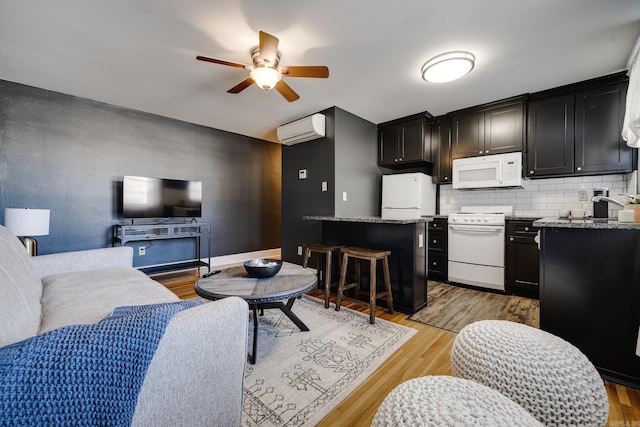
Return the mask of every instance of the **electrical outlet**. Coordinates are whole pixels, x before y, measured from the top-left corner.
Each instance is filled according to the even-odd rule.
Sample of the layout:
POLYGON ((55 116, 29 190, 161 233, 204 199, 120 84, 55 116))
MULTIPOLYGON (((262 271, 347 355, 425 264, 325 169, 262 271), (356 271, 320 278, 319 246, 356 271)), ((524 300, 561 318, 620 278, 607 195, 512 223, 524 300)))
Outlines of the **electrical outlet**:
POLYGON ((302 180, 307 178, 307 170, 305 169, 301 169, 298 171, 299 177, 299 179, 302 180))
POLYGON ((348 200, 347 193, 348 192, 343 192, 342 195, 342 200, 346 202, 348 200))
POLYGON ((578 193, 578 200, 582 202, 584 202, 589 201, 588 192, 585 190, 579 190, 578 193))
POLYGON ((326 192, 327 190, 327 181, 323 181, 321 184, 321 190, 322 192, 326 192))
POLYGON ((144 246, 139 246, 138 249, 138 255, 141 256, 145 256, 146 254, 146 247, 144 246))
POLYGON ((302 254, 303 249, 302 246, 298 246, 297 248, 297 252, 299 256, 302 256, 303 252, 302 254))

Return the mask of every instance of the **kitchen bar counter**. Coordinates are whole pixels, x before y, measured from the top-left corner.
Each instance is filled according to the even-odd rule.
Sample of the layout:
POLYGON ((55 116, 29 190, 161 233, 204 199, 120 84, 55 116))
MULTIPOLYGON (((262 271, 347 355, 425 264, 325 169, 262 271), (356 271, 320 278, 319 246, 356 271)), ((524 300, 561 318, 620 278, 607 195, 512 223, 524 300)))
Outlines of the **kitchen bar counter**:
POLYGON ((534 226, 540 227, 540 328, 561 337, 579 348, 592 362, 604 378, 632 387, 640 388, 640 358, 635 354, 640 322, 640 224, 620 223, 616 220, 602 219, 575 220, 552 218, 545 218, 534 222, 534 226))
POLYGON ((377 217, 350 217, 328 216, 303 216, 303 219, 308 220, 330 221, 341 222, 355 222, 360 223, 383 224, 411 224, 429 222, 433 220, 429 217, 426 217, 414 219, 397 219, 377 217))
MULTIPOLYGON (((326 244, 352 246, 391 251, 389 263, 393 301, 395 310, 408 314, 412 314, 427 306, 427 224, 432 218, 408 219, 391 219, 374 217, 303 216, 305 220, 322 221, 322 242, 326 244)), ((365 290, 368 286, 369 266, 362 262, 362 282, 365 290)), ((384 283, 383 270, 379 262, 377 269, 377 283, 384 283)), ((339 277, 337 270, 338 263, 334 261, 335 268, 331 277, 339 277)), ((353 261, 351 263, 348 274, 353 275, 353 261)), ((375 303, 384 306, 384 301, 380 300, 375 303)), ((369 302, 365 295, 362 301, 369 302)))
POLYGON ((542 228, 563 228, 586 229, 597 229, 620 230, 640 230, 640 223, 622 223, 614 218, 600 218, 578 219, 573 219, 553 217, 545 217, 534 222, 533 225, 542 228))

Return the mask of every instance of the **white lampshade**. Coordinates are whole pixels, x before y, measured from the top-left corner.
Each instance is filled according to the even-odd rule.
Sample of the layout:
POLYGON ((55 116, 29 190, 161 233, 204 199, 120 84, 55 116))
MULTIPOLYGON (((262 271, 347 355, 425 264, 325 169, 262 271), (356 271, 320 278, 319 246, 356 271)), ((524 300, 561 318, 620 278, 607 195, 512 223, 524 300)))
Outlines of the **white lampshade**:
POLYGON ((438 83, 451 81, 462 77, 470 72, 473 68, 475 63, 475 56, 469 52, 459 51, 449 52, 437 56, 429 60, 423 65, 421 70, 423 79, 429 82, 438 83))
POLYGON ((41 236, 49 234, 50 216, 50 209, 9 208, 4 208, 4 226, 17 236, 41 236))
POLYGON ((256 83, 259 87, 265 90, 268 90, 272 88, 281 80, 281 76, 280 72, 273 68, 269 67, 257 67, 250 72, 250 76, 256 83))

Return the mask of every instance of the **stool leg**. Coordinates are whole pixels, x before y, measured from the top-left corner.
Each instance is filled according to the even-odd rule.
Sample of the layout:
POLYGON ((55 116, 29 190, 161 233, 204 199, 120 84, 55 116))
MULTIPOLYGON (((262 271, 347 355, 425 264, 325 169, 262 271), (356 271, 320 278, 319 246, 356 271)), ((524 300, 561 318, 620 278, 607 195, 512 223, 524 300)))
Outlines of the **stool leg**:
POLYGON ((303 268, 307 268, 309 255, 309 248, 305 247, 303 251, 303 268))
POLYGON ((355 285, 356 283, 355 290, 355 299, 359 299, 361 291, 360 285, 361 269, 361 260, 357 258, 355 260, 355 285))
POLYGON ((332 253, 333 252, 329 251, 324 254, 326 259, 325 266, 324 280, 325 282, 325 308, 329 308, 330 304, 329 303, 330 298, 331 278, 331 273, 332 253))
POLYGON ((370 282, 369 299, 370 315, 370 319, 369 323, 374 325, 375 321, 376 296, 377 290, 377 286, 376 282, 377 276, 376 267, 377 261, 374 257, 370 261, 370 282))
POLYGON ((342 260, 341 272, 338 289, 337 294, 337 298, 335 310, 338 311, 340 310, 341 300, 342 295, 346 277, 347 266, 348 262, 348 254, 344 253, 342 260))
POLYGON ((325 280, 323 272, 321 266, 321 258, 320 254, 322 253, 317 252, 316 255, 316 267, 317 283, 317 287, 321 287, 320 286, 325 284, 324 281, 325 280))
POLYGON ((383 260, 384 266, 384 273, 385 285, 387 292, 387 304, 389 313, 393 314, 394 312, 393 303, 393 299, 391 289, 389 266, 388 256, 385 256, 383 260))

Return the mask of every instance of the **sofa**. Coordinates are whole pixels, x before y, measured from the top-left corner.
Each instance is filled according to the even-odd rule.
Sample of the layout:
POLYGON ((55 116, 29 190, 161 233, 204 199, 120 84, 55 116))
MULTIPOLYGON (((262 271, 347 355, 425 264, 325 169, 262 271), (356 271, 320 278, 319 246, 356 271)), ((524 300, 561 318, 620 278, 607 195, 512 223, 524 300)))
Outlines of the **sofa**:
MULTIPOLYGON (((95 324, 110 314, 117 307, 176 302, 180 299, 163 286, 132 267, 133 252, 131 247, 107 248, 30 257, 21 242, 4 227, 0 225, 0 348, 70 325, 95 324)), ((180 311, 170 319, 148 366, 135 406, 132 424, 136 426, 217 425, 240 425, 242 405, 244 370, 247 358, 248 306, 241 298, 229 298, 204 304, 180 311)))

